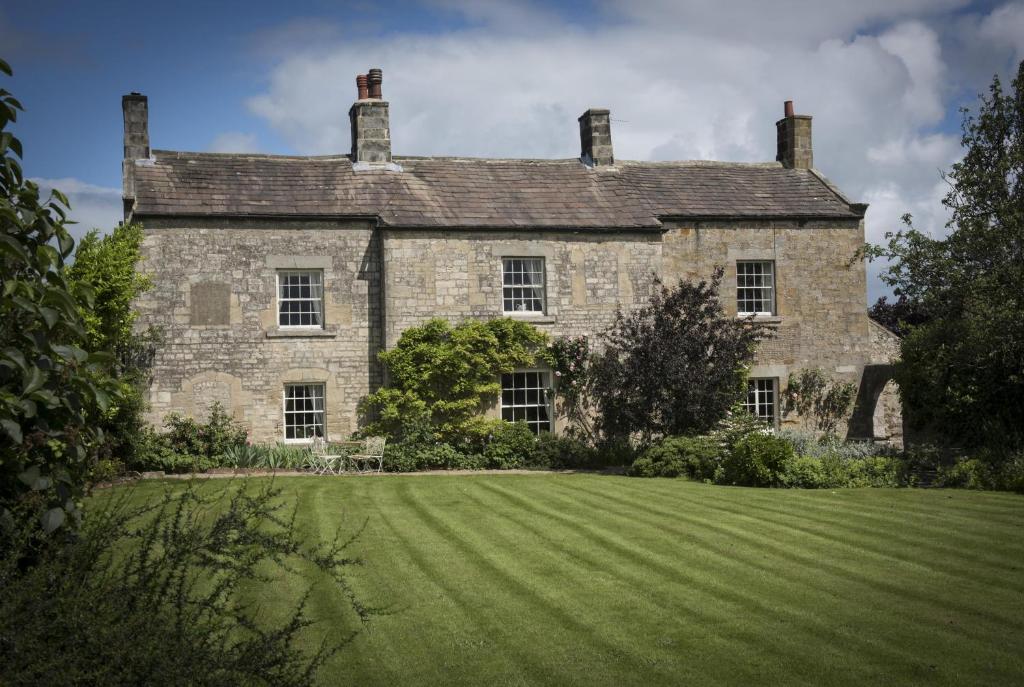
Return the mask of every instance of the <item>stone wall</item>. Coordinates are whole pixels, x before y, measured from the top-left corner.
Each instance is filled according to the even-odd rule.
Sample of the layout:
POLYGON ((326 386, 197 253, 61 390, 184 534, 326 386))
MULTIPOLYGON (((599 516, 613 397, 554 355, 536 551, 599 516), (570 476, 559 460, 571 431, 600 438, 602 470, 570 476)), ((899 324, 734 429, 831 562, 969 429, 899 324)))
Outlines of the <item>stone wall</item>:
POLYGON ((176 411, 203 417, 212 401, 219 400, 252 429, 254 440, 273 441, 283 436, 282 398, 285 383, 307 381, 326 384, 327 432, 336 439, 356 429, 358 400, 382 384, 383 375, 376 357, 382 346, 393 347, 404 330, 437 316, 453 321, 502 317, 502 257, 544 257, 547 311, 542 315, 518 315, 552 336, 597 334, 611 322, 617 307, 629 308, 647 302, 654 273, 667 280, 708 278, 716 265, 724 265, 723 304, 735 315, 736 260, 775 260, 778 315, 766 319, 778 335, 760 346, 752 376, 777 377, 782 387, 791 371, 806 366, 821 367, 834 376, 857 382, 871 355, 864 266, 849 260, 863 241, 863 227, 857 222, 836 225, 811 222, 726 222, 668 223, 665 232, 467 231, 377 230, 371 222, 188 221, 174 223, 147 221, 143 269, 154 277, 155 288, 139 301, 140 324, 162 326, 166 342, 158 353, 153 374, 150 420, 158 425, 166 413, 176 411), (323 269, 326 304, 324 331, 298 334, 276 328, 276 272, 283 268, 323 269))
POLYGON ((708 278, 717 264, 723 266, 722 301, 728 315, 736 315, 736 263, 740 260, 774 260, 777 316, 761 318, 775 333, 775 337, 762 342, 758 350, 751 376, 777 378, 783 387, 790 372, 803 367, 819 367, 832 376, 858 383, 864 365, 870 360, 869 322, 866 312, 866 277, 863 261, 850 261, 864 240, 863 225, 857 221, 838 223, 778 221, 672 223, 664 238, 663 261, 666 280, 708 278))
POLYGON ((392 348, 404 330, 434 317, 443 317, 454 323, 467 318, 489 319, 502 316, 502 257, 540 257, 545 259, 547 309, 544 315, 513 315, 531 323, 552 336, 593 334, 608 326, 618 306, 630 307, 647 299, 652 277, 661 265, 661 234, 646 232, 625 233, 489 232, 448 231, 440 232, 385 230, 384 235, 386 314, 386 345, 392 348))
POLYGON ((251 428, 254 440, 271 442, 283 436, 283 385, 303 381, 325 384, 327 430, 332 437, 346 437, 355 427, 355 406, 359 399, 381 384, 381 371, 376 359, 381 340, 381 279, 379 238, 370 222, 305 222, 301 224, 273 222, 192 222, 170 225, 153 220, 145 222, 142 270, 152 275, 155 287, 139 300, 140 326, 155 325, 162 328, 165 342, 157 352, 150 395, 150 421, 159 426, 167 412, 175 411, 203 418, 215 399, 251 428), (306 268, 323 270, 325 298, 324 330, 316 332, 291 332, 276 328, 276 273, 280 268, 306 268))

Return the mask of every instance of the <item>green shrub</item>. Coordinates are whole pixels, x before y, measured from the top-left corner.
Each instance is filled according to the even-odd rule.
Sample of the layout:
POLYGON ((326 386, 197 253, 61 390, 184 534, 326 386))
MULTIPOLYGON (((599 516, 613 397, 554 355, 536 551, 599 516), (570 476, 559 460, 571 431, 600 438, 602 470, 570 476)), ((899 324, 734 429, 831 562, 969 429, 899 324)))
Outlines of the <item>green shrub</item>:
POLYGON ((386 444, 384 455, 384 470, 388 472, 410 472, 426 470, 461 469, 479 469, 484 467, 484 458, 479 454, 467 454, 446 443, 399 443, 401 444, 386 444))
POLYGON ((113 495, 109 506, 90 509, 78 537, 65 537, 42 552, 34 548, 31 532, 16 532, 0 562, 0 685, 245 685, 302 686, 315 684, 317 669, 340 647, 341 639, 316 649, 305 629, 311 625, 298 598, 294 610, 283 624, 269 627, 258 606, 238 603, 238 592, 264 599, 281 594, 274 579, 299 567, 317 574, 337 594, 340 606, 349 605, 354 623, 369 620, 369 613, 351 593, 344 570, 354 562, 341 544, 307 546, 293 529, 293 521, 283 509, 278 489, 220 485, 206 493, 194 485, 168 492, 143 507, 130 508, 113 495))
POLYGON ((674 477, 683 476, 698 480, 712 480, 721 458, 721 450, 717 442, 709 437, 667 437, 647 449, 640 458, 636 460, 630 470, 631 475, 646 477, 674 477))
POLYGON ((982 453, 978 458, 961 458, 952 464, 939 466, 936 473, 935 486, 975 489, 1016 491, 1024 494, 1024 454, 1019 454, 1008 457, 1001 456, 995 457, 982 453))
POLYGON ((527 424, 522 422, 511 423, 502 421, 496 428, 489 441, 483 451, 486 467, 493 469, 508 469, 521 468, 535 463, 535 453, 537 449, 537 438, 527 424))
POLYGON ((827 470, 821 458, 808 455, 795 455, 792 460, 787 462, 781 479, 782 485, 787 487, 812 489, 823 488, 832 488, 838 486, 834 481, 834 473, 830 474, 831 471, 827 470))
POLYGON ((744 486, 781 486, 787 465, 795 456, 793 449, 789 442, 775 435, 763 433, 752 433, 741 439, 725 457, 721 466, 722 470, 716 481, 720 483, 744 486))
POLYGON ((389 385, 364 398, 359 407, 369 434, 384 434, 395 440, 408 441, 405 423, 428 420, 438 438, 454 444, 461 435, 464 424, 482 413, 501 394, 500 375, 524 367, 553 362, 546 346, 548 336, 528 323, 507 318, 484 321, 468 320, 453 326, 444 319, 436 318, 404 331, 395 347, 378 355, 389 372, 389 385))
POLYGON ((848 473, 848 482, 843 486, 856 487, 898 487, 904 485, 904 467, 902 461, 894 456, 879 455, 851 459, 846 462, 846 466, 848 473))
POLYGON ((600 467, 600 456, 597 450, 577 438, 544 432, 538 437, 535 451, 533 455, 533 463, 526 466, 531 467, 551 469, 584 469, 600 467))

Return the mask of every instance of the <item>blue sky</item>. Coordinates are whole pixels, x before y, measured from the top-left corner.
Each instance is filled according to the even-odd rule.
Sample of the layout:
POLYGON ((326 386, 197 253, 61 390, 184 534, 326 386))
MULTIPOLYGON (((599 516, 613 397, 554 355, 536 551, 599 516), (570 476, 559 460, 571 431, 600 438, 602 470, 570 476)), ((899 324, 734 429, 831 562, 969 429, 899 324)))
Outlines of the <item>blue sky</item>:
MULTIPOLYGON (((815 115, 815 164, 854 199, 869 202, 868 236, 877 240, 909 210, 921 228, 940 233, 945 222, 940 175, 959 156, 959 106, 972 105, 995 73, 1006 76, 1024 56, 1024 1, 864 0, 855 3, 811 0, 666 0, 539 3, 444 0, 392 2, 70 3, 0 3, 0 54, 16 71, 4 84, 27 108, 15 130, 24 143, 26 174, 70 193, 73 216, 85 226, 113 227, 120 213, 121 95, 136 90, 149 96, 153 148, 312 154, 345 152, 348 148, 347 108, 355 96, 354 76, 373 66, 384 68, 384 95, 392 104, 392 133, 396 154, 450 154, 513 157, 571 157, 579 153, 575 117, 588 106, 611 107, 617 158, 766 160, 774 157, 774 125, 785 99, 794 99, 798 112, 815 115)), ((870 295, 881 293, 873 277, 870 295)))

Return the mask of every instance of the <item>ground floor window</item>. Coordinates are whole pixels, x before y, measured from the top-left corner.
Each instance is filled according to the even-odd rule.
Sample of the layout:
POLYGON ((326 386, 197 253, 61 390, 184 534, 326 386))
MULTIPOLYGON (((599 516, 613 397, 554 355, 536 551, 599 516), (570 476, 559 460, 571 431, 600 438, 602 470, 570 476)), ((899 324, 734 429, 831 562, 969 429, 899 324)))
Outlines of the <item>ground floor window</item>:
POLYGON ((510 422, 525 421, 535 434, 552 430, 549 391, 549 373, 542 371, 523 371, 502 375, 502 386, 501 409, 502 419, 510 422))
POLYGON ((325 397, 323 384, 290 384, 285 386, 284 397, 284 416, 285 440, 302 440, 316 437, 325 437, 324 416, 324 405, 325 397))
POLYGON ((748 380, 747 396, 743 406, 752 414, 773 426, 776 422, 776 380, 772 378, 757 378, 748 380))

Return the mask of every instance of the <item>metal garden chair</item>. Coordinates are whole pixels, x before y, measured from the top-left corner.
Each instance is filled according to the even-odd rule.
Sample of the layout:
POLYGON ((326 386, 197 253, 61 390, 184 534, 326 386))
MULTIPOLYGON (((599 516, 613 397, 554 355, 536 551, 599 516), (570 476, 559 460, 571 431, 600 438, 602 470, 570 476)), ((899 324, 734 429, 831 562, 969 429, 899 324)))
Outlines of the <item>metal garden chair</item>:
POLYGON ((356 471, 368 473, 374 472, 379 473, 383 471, 383 459, 384 449, 386 442, 386 437, 373 436, 365 439, 363 450, 359 453, 348 456, 356 471))
POLYGON ((322 475, 327 474, 340 474, 344 469, 344 456, 337 454, 329 454, 329 446, 325 438, 318 436, 314 436, 310 445, 310 454, 308 463, 312 471, 316 474, 322 475))

